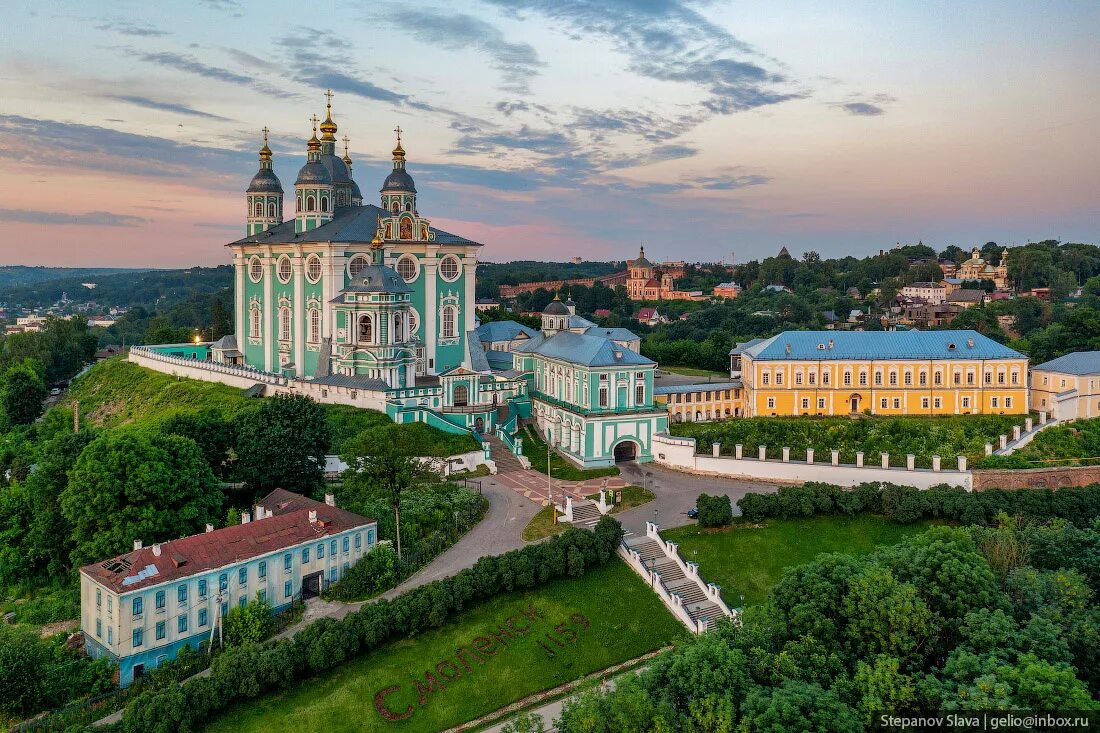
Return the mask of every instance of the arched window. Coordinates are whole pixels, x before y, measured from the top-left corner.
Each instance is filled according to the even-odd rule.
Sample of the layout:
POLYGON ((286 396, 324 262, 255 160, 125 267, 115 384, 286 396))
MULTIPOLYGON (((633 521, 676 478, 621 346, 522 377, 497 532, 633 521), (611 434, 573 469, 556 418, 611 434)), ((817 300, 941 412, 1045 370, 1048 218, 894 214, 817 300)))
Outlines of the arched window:
POLYGON ((321 196, 320 200, 321 202, 321 212, 327 212, 328 210, 329 200, 328 196, 321 196))
POLYGON ((468 403, 468 389, 466 385, 461 384, 454 387, 453 398, 454 406, 466 406, 468 403))
POLYGON ((411 202, 407 202, 405 205, 405 211, 407 212, 411 212, 412 210, 412 206, 411 202))
POLYGON ((316 200, 313 195, 309 195, 306 199, 306 210, 311 212, 315 210, 316 206, 316 200))
POLYGON ((393 337, 392 339, 394 343, 398 343, 404 340, 402 332, 402 319, 400 313, 395 313, 393 317, 393 337))
POLYGON ((277 205, 275 202, 271 202, 268 207, 269 215, 268 213, 269 218, 274 218, 278 216, 277 209, 277 205))
POLYGON ((447 339, 456 338, 456 331, 457 309, 453 306, 446 306, 442 309, 441 318, 441 337, 447 339))
POLYGON ((844 385, 852 385, 852 373, 849 371, 845 371, 843 374, 843 381, 844 385))
POLYGON ((284 307, 279 309, 279 340, 285 341, 289 341, 291 337, 291 312, 289 308, 284 307))
POLYGON ((286 255, 282 255, 277 262, 277 275, 279 280, 283 283, 289 283, 292 275, 292 265, 290 257, 286 255))
POLYGON ((262 320, 262 313, 260 307, 255 303, 250 309, 249 332, 250 338, 260 338, 262 334, 261 326, 262 320))
POLYGON ((256 200, 254 209, 255 213, 255 216, 259 217, 263 217, 263 204, 261 200, 256 200))
POLYGON ((306 266, 306 273, 307 277, 311 283, 315 283, 320 279, 322 272, 322 263, 320 259, 317 255, 312 255, 307 259, 306 266))
POLYGON ((896 386, 898 382, 897 372, 892 370, 889 374, 889 384, 892 386, 896 386))
POLYGON ((912 372, 907 370, 904 374, 904 383, 907 387, 912 385, 912 372))
POLYGON ((309 336, 308 340, 312 343, 319 343, 321 339, 321 313, 319 309, 311 309, 309 312, 309 336))
POLYGON ((400 209, 399 202, 396 200, 392 200, 391 207, 391 211, 394 213, 398 213, 400 209))
POLYGON ((373 321, 369 315, 364 315, 359 317, 358 328, 358 340, 361 342, 369 343, 373 341, 373 321))

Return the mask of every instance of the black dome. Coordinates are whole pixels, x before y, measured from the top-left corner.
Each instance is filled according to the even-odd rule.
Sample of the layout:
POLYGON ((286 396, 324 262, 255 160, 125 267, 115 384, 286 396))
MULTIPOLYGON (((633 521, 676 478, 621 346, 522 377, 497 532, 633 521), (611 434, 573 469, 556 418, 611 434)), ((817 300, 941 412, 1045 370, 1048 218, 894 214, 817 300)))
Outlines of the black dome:
POLYGON ((333 154, 325 155, 321 155, 321 163, 328 173, 330 178, 333 183, 349 183, 351 178, 348 172, 347 167, 343 160, 333 154))
POLYGON ((569 311, 565 304, 556 299, 549 303, 542 313, 548 315, 570 315, 569 311))
POLYGON ((300 170, 295 184, 330 184, 332 179, 325 167, 318 161, 309 161, 300 170))
POLYGON ((261 168, 252 179, 246 193, 283 193, 283 189, 278 178, 271 169, 261 168))
POLYGON ((381 191, 400 191, 416 193, 415 185, 411 176, 403 169, 395 169, 389 174, 385 180, 381 191))

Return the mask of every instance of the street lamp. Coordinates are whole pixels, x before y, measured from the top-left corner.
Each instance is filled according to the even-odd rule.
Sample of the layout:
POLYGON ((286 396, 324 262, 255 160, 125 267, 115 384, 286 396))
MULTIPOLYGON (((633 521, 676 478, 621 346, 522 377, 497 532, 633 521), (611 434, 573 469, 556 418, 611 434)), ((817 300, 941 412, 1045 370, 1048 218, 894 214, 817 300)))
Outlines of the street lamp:
POLYGON ((659 526, 658 519, 658 509, 654 508, 654 522, 655 528, 659 526))
MULTIPOLYGON (((551 426, 548 431, 547 442, 547 466, 548 488, 548 500, 552 505, 552 470, 551 465, 552 445, 554 432, 551 426)), ((560 424, 564 421, 558 416, 552 416, 547 418, 548 425, 560 424)), ((563 488, 563 509, 565 504, 565 493, 563 488)))

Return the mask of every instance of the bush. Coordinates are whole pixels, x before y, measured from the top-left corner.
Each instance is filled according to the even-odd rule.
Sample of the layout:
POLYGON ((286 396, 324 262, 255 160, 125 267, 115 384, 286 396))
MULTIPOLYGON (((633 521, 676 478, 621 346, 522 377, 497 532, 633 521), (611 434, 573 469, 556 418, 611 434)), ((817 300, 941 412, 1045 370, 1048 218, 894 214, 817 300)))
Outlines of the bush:
POLYGON ((732 506, 728 495, 714 496, 703 493, 697 498, 698 522, 700 526, 709 528, 729 525, 732 520, 732 506))
POLYGON ((545 542, 480 560, 455 576, 420 586, 392 600, 369 604, 339 620, 323 618, 305 627, 291 639, 265 645, 248 644, 229 648, 213 662, 210 677, 185 684, 142 693, 127 707, 123 720, 123 730, 134 732, 197 729, 212 714, 240 700, 256 697, 266 691, 288 687, 295 681, 332 668, 350 658, 371 651, 392 638, 413 636, 425 630, 439 627, 474 602, 483 601, 505 592, 534 588, 566 575, 578 576, 609 561, 624 536, 620 524, 606 515, 591 533, 573 527, 545 542))
MULTIPOLYGON (((988 525, 994 523, 998 514, 1017 515, 1041 518, 1061 518, 1083 528, 1100 515, 1100 483, 1080 488, 1011 490, 995 489, 982 492, 969 492, 959 487, 940 485, 924 490, 882 482, 863 483, 849 491, 831 484, 809 482, 800 486, 783 486, 774 494, 748 493, 737 502, 742 515, 748 521, 757 522, 770 517, 782 519, 817 515, 871 513, 884 515, 904 524, 930 518, 945 518, 971 525, 988 525)), ((704 507, 700 502, 700 524, 704 507)))
POLYGON ((230 646, 237 646, 250 643, 256 643, 264 639, 271 629, 273 620, 272 611, 268 601, 257 598, 245 605, 231 608, 226 615, 224 621, 224 627, 225 643, 230 646))

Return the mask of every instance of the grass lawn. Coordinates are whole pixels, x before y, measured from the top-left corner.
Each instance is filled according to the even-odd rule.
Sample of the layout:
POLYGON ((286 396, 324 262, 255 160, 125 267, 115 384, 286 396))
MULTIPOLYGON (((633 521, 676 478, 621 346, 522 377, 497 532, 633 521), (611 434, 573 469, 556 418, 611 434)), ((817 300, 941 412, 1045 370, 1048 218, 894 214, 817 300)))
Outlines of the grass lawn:
MULTIPOLYGON (((158 422, 174 412, 194 412, 212 408, 228 419, 243 410, 255 406, 259 400, 245 396, 242 390, 223 384, 187 379, 177 379, 170 375, 146 369, 121 358, 115 358, 99 363, 73 383, 66 398, 65 409, 71 409, 71 402, 78 399, 83 418, 103 427, 113 427, 125 424, 150 424, 158 422)), ((424 432, 433 455, 442 456, 452 455, 478 449, 477 442, 469 435, 448 434, 421 423, 397 426, 383 413, 345 405, 323 405, 332 433, 332 452, 337 453, 346 441, 361 431, 375 426, 388 426, 393 429, 395 440, 414 431, 424 432)))
MULTIPOLYGON (((646 504, 655 499, 655 494, 651 491, 638 486, 627 486, 622 489, 622 501, 612 507, 611 513, 613 514, 628 510, 646 504)), ((599 496, 598 492, 586 497, 591 500, 598 501, 599 496)))
POLYGON ((554 523, 554 515, 557 509, 552 505, 542 508, 530 521, 522 532, 523 541, 532 542, 564 532, 571 524, 562 522, 554 523))
MULTIPOLYGON (((556 453, 551 453, 551 462, 552 478, 570 481, 578 481, 593 478, 619 475, 619 469, 613 466, 591 469, 580 469, 556 453)), ((530 425, 523 430, 523 453, 531 462, 532 469, 543 474, 547 474, 547 447, 545 442, 530 425)))
POLYGON ((724 380, 729 380, 729 373, 684 366, 670 366, 662 364, 660 367, 661 371, 667 372, 673 374, 688 376, 713 377, 720 378, 724 380))
POLYGON ((639 577, 617 559, 579 579, 562 579, 536 592, 508 594, 475 607, 441 629, 393 643, 341 666, 333 673, 299 683, 291 690, 244 702, 215 719, 206 731, 275 733, 318 729, 331 733, 358 731, 438 731, 496 710, 527 695, 556 686, 686 637, 686 632, 639 577), (414 686, 441 662, 456 661, 456 648, 470 649, 474 638, 493 632, 515 616, 518 629, 530 624, 528 633, 516 637, 481 664, 468 652, 469 672, 458 666, 460 677, 445 683, 445 689, 428 693, 422 706, 414 686), (412 715, 401 721, 386 721, 374 706, 377 693, 397 685, 384 699, 389 709, 398 713, 412 707, 412 715), (533 607, 540 617, 530 621, 522 614, 533 607), (548 632, 560 639, 563 648, 546 639, 548 632), (554 634, 558 624, 566 624, 570 629, 554 634), (554 652, 553 657, 539 644, 540 640, 554 652), (573 644, 564 639, 575 632, 573 644))
POLYGON ((785 520, 770 519, 757 526, 737 520, 727 529, 703 529, 695 525, 662 531, 662 537, 678 543, 683 559, 698 561, 703 578, 721 586, 724 599, 732 606, 755 605, 765 601, 768 590, 780 580, 784 569, 806 563, 820 553, 839 552, 855 555, 871 552, 879 546, 896 544, 906 537, 922 532, 930 526, 931 521, 902 525, 883 517, 865 515, 853 517, 825 516, 785 520))

